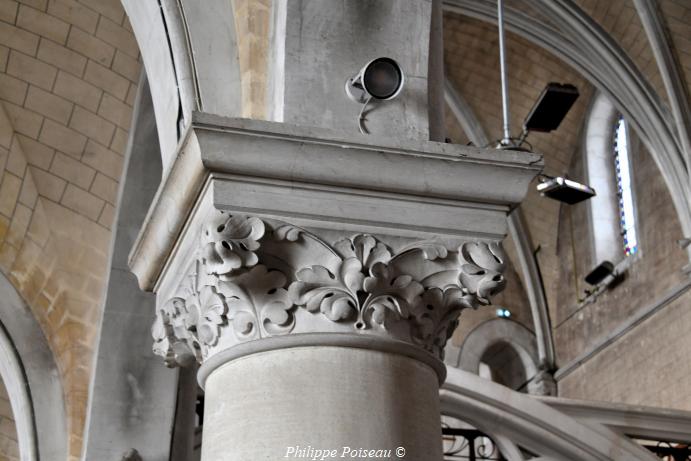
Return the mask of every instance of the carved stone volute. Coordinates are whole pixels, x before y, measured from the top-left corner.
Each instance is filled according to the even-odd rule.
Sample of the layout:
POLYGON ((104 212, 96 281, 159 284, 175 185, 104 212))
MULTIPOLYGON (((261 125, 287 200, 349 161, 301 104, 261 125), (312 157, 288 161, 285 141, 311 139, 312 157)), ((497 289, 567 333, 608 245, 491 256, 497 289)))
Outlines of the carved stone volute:
POLYGON ((442 360, 444 346, 456 327, 462 310, 489 304, 491 296, 503 289, 505 258, 499 243, 465 242, 451 250, 440 243, 427 241, 411 243, 395 252, 372 235, 362 234, 344 238, 330 245, 306 230, 281 222, 219 212, 202 227, 199 247, 177 292, 160 303, 153 328, 154 352, 164 357, 168 366, 185 366, 197 361, 201 363, 217 353, 242 343, 278 336, 305 333, 340 333, 402 342, 422 349, 442 360))

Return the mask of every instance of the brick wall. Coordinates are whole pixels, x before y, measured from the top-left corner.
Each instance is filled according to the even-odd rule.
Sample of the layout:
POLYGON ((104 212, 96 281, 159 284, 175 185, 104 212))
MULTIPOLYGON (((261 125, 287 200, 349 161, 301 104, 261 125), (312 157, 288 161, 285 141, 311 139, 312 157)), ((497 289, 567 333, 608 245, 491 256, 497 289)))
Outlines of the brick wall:
POLYGON ((80 454, 93 351, 100 313, 110 234, 140 64, 138 48, 119 0, 0 0, 0 268, 28 303, 43 329, 61 372, 67 407, 71 457, 76 460, 80 454))
POLYGON ((8 395, 2 379, 0 379, 0 461, 19 461, 19 454, 16 429, 13 415, 8 395))

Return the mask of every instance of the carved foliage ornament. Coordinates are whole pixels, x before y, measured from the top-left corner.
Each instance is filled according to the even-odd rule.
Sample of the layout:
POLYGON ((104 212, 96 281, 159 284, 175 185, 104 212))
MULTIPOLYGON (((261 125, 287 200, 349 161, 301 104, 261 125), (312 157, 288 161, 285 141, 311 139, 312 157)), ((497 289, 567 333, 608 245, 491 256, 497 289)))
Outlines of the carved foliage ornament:
POLYGON ((444 346, 456 327, 461 310, 488 304, 491 296, 503 288, 504 255, 498 243, 468 242, 451 252, 437 243, 423 242, 407 246, 394 255, 388 247, 371 235, 359 235, 339 241, 331 247, 302 229, 286 224, 273 225, 255 217, 235 216, 221 213, 202 230, 200 253, 178 293, 159 308, 153 328, 154 352, 165 357, 168 366, 186 365, 196 360, 200 362, 217 346, 222 335, 234 335, 230 344, 292 332, 300 318, 310 317, 313 331, 321 331, 318 326, 322 321, 323 331, 333 331, 334 323, 357 334, 375 334, 413 343, 442 358, 444 346), (285 260, 268 253, 276 244, 287 245, 290 253, 308 252, 293 260, 301 261, 321 258, 312 256, 320 253, 329 255, 329 262, 302 267, 283 264, 283 272, 272 267, 267 261, 285 260), (270 241, 273 245, 266 245, 266 252, 261 243, 270 241))

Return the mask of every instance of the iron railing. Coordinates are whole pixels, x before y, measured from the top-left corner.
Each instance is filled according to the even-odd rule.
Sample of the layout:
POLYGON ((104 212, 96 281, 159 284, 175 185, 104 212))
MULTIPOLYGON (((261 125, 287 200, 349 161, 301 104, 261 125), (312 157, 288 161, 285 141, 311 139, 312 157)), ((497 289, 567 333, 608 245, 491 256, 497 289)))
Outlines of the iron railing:
POLYGON ((479 460, 486 460, 505 461, 495 442, 489 436, 482 432, 475 429, 466 429, 446 427, 442 427, 442 432, 445 448, 444 459, 449 461, 462 460, 474 461, 479 460))

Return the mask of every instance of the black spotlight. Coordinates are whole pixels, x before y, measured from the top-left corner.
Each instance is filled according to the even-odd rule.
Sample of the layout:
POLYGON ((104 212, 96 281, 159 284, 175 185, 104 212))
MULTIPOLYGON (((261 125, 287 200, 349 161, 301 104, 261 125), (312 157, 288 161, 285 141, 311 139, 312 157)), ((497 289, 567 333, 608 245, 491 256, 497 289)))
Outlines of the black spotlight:
POLYGON ((570 84, 561 84, 552 82, 548 84, 539 96, 537 101, 524 121, 523 128, 524 132, 532 131, 543 132, 548 132, 557 129, 579 96, 578 88, 570 84))
POLYGON ((603 281, 609 276, 613 274, 614 270, 614 265, 609 261, 604 261, 595 268, 585 277, 585 281, 589 284, 594 286, 597 285, 603 281))
POLYGON ((346 81, 345 90, 349 97, 354 101, 363 104, 367 102, 370 98, 382 100, 389 100, 395 98, 402 90, 404 83, 404 75, 400 67, 396 61, 387 57, 382 57, 373 60, 366 64, 357 74, 346 81))
POLYGON ((537 185, 537 189, 542 195, 571 205, 591 198, 596 195, 595 190, 589 186, 561 177, 551 177, 542 175, 542 183, 537 185))

